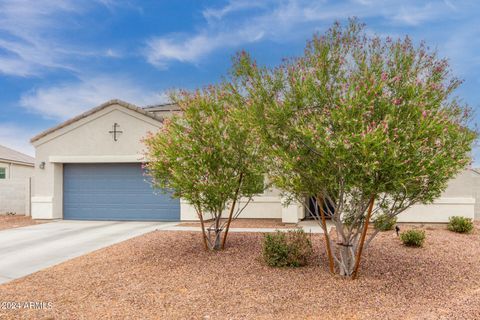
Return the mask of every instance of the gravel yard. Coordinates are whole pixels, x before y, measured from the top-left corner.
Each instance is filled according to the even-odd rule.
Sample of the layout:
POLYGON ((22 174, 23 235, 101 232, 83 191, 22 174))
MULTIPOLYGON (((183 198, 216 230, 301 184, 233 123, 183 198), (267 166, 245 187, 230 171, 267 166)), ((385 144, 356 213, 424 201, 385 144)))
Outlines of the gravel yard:
MULTIPOLYGON (((279 228, 283 229, 288 228, 294 228, 297 226, 294 224, 287 224, 283 223, 281 219, 250 219, 236 219, 231 222, 231 227, 234 228, 279 228)), ((198 222, 183 222, 179 224, 180 226, 199 227, 202 225, 198 222)), ((214 222, 211 220, 205 221, 205 225, 208 226, 214 222)), ((226 221, 226 219, 221 219, 222 223, 226 221)))
POLYGON ((156 231, 69 261, 10 283, 0 286, 0 301, 31 301, 52 303, 53 308, 45 310, 0 310, 0 318, 101 319, 305 319, 480 319, 480 225, 476 224, 475 233, 463 236, 444 230, 444 226, 426 227, 427 241, 423 249, 405 248, 391 232, 380 234, 366 253, 359 279, 352 281, 329 276, 320 235, 313 235, 316 255, 310 266, 297 269, 276 269, 265 266, 260 259, 262 234, 232 233, 226 251, 218 253, 203 252, 199 233, 156 231))
POLYGON ((40 223, 44 223, 42 222, 31 219, 32 218, 28 216, 12 215, 14 216, 8 215, 0 215, 0 230, 21 227, 40 223))

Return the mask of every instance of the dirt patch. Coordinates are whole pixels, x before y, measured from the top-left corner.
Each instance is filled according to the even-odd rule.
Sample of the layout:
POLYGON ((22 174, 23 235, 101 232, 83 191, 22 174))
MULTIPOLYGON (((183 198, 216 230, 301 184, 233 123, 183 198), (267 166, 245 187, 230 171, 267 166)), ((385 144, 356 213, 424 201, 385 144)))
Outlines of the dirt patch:
MULTIPOLYGON (((286 224, 281 221, 281 219, 237 219, 232 222, 230 227, 235 228, 277 228, 281 229, 290 228, 296 228, 296 224, 286 224)), ((195 227, 200 227, 200 222, 183 222, 178 225, 182 226, 195 227)), ((210 225, 211 221, 206 221, 206 226, 210 225)), ((226 220, 222 219, 222 223, 226 220)))
POLYGON ((29 216, 11 215, 0 215, 0 230, 21 227, 35 224, 44 223, 46 222, 34 220, 30 217, 29 216))
POLYGON ((475 233, 468 235, 457 234, 440 228, 426 231, 427 237, 425 247, 420 249, 404 247, 393 232, 381 233, 366 252, 359 278, 356 282, 329 275, 321 235, 312 235, 316 253, 309 266, 297 269, 279 269, 267 267, 260 258, 262 234, 232 233, 225 252, 211 253, 203 251, 199 233, 156 231, 69 261, 10 283, 0 286, 0 301, 31 301, 52 303, 52 309, 32 310, 0 310, 0 318, 111 319, 368 319, 480 319, 480 233, 477 226, 475 233))

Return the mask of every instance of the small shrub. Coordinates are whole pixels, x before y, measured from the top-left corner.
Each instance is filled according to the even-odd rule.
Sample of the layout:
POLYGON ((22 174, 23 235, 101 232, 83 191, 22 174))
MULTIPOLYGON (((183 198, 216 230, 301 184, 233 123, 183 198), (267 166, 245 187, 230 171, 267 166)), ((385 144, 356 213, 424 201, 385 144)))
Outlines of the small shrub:
POLYGON ((278 231, 274 234, 265 234, 264 238, 263 249, 263 256, 266 263, 270 266, 283 267, 287 265, 288 257, 288 248, 285 233, 278 231))
POLYGON ((397 222, 397 217, 393 217, 387 214, 380 214, 373 220, 375 229, 382 231, 386 231, 393 230, 397 222))
POLYGON ((447 225, 448 230, 459 233, 469 233, 473 230, 474 226, 472 221, 471 219, 460 216, 451 216, 453 217, 449 217, 449 221, 448 226, 447 225))
POLYGON ((302 230, 298 230, 294 231, 288 231, 287 233, 278 231, 273 234, 265 234, 263 249, 263 256, 267 265, 274 267, 298 267, 306 265, 312 253, 312 244, 307 234, 302 230))
POLYGON ((425 235, 425 231, 421 230, 408 230, 406 231, 405 231, 400 234, 400 238, 404 245, 411 247, 422 247, 426 236, 425 235))

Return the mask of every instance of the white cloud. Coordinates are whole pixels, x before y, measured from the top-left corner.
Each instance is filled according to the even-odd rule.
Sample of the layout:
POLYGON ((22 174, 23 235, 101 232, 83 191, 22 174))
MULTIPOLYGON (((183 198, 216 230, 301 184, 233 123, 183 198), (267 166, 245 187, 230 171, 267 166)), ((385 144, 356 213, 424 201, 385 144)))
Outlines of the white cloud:
POLYGON ((72 82, 44 88, 39 88, 23 95, 20 100, 19 104, 23 107, 32 112, 37 113, 46 118, 65 120, 98 105, 112 99, 120 99, 141 106, 163 102, 167 101, 167 97, 164 93, 147 90, 127 78, 109 76, 105 77, 85 78, 76 82, 72 82))
POLYGON ((38 128, 27 127, 11 123, 0 123, 0 144, 23 153, 33 156, 34 154, 34 150, 33 146, 29 142, 32 137, 44 129, 38 128))
POLYGON ((470 73, 474 73, 478 79, 477 69, 480 64, 480 57, 478 54, 478 49, 480 46, 480 30, 476 21, 472 21, 454 28, 452 33, 447 36, 442 36, 442 41, 439 46, 441 54, 449 58, 452 65, 455 69, 458 72, 463 76, 470 73))
POLYGON ((232 13, 247 9, 264 7, 266 3, 265 2, 248 0, 230 0, 227 5, 219 8, 211 8, 205 9, 202 13, 204 17, 208 20, 213 18, 216 19, 221 19, 225 16, 232 13))
POLYGON ((456 10, 450 6, 446 2, 445 5, 428 3, 422 6, 411 5, 409 6, 402 6, 398 9, 398 13, 392 15, 392 20, 397 23, 403 25, 417 26, 429 21, 431 21, 449 11, 456 10))
POLYGON ((167 66, 167 62, 171 60, 176 60, 182 62, 194 62, 206 54, 217 48, 219 44, 218 39, 210 38, 205 35, 197 35, 183 41, 171 37, 153 38, 147 42, 147 47, 145 50, 148 62, 158 67, 163 68, 167 66))
POLYGON ((160 37, 151 39, 147 42, 147 46, 144 51, 148 62, 160 68, 167 68, 169 61, 175 61, 194 63, 211 52, 223 47, 233 47, 241 43, 250 43, 260 40, 264 34, 261 30, 249 29, 242 29, 229 33, 222 32, 215 34, 198 34, 183 40, 179 39, 179 36, 175 37, 160 37))
POLYGON ((34 2, 23 0, 16 1, 8 0, 0 2, 0 30, 3 35, 0 39, 0 48, 8 54, 1 57, 3 62, 0 68, 0 72, 7 74, 21 76, 27 76, 37 74, 40 68, 47 67, 62 67, 54 61, 60 58, 55 45, 53 45, 54 41, 47 31, 55 27, 54 20, 57 15, 73 12, 77 9, 73 1, 62 1, 42 0, 34 2), (17 68, 20 64, 22 68, 17 68))
POLYGON ((0 73, 17 76, 28 76, 37 75, 47 68, 63 68, 75 71, 75 65, 71 60, 81 55, 103 54, 89 49, 80 49, 69 43, 72 39, 65 39, 58 35, 60 31, 70 27, 77 26, 74 20, 75 16, 87 12, 95 3, 109 7, 113 5, 107 0, 94 0, 86 1, 64 0, 60 1, 54 0, 0 0, 0 56, 1 62, 0 73))
POLYGON ((104 54, 106 57, 115 58, 121 58, 122 56, 122 54, 118 51, 111 48, 110 48, 106 50, 104 54))
POLYGON ((320 0, 316 1, 296 0, 289 0, 265 4, 259 1, 245 0, 241 1, 230 1, 225 6, 205 9, 203 13, 207 23, 203 27, 197 28, 197 32, 190 35, 184 35, 172 34, 164 36, 155 37, 149 40, 144 51, 148 62, 160 68, 166 68, 170 62, 174 61, 196 63, 217 49, 237 47, 263 39, 268 39, 285 43, 303 36, 307 36, 321 27, 329 26, 333 21, 355 16, 361 19, 376 18, 384 19, 384 24, 398 26, 419 26, 436 19, 448 18, 456 8, 451 6, 450 2, 426 2, 423 6, 419 6, 415 0, 396 0, 377 2, 369 0, 334 1, 320 0), (231 17, 229 13, 252 9, 258 9, 253 14, 245 15, 238 19, 231 17))

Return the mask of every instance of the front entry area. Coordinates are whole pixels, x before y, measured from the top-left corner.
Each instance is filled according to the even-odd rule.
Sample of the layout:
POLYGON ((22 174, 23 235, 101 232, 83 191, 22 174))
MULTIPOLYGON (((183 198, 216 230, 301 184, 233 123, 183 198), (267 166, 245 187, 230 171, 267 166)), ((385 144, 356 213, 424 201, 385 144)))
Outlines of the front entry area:
MULTIPOLYGON (((308 220, 317 219, 320 217, 320 212, 318 212, 318 208, 317 203, 315 197, 309 197, 308 200, 308 210, 305 210, 305 216, 304 220, 308 220)), ((333 206, 329 203, 326 203, 324 200, 323 206, 323 210, 325 214, 326 219, 331 219, 333 214, 335 210, 333 206)))
POLYGON ((94 163, 90 164, 63 164, 63 219, 68 220, 83 220, 158 221, 180 221, 180 200, 172 198, 170 193, 163 193, 158 190, 153 190, 144 175, 140 163, 94 163))

